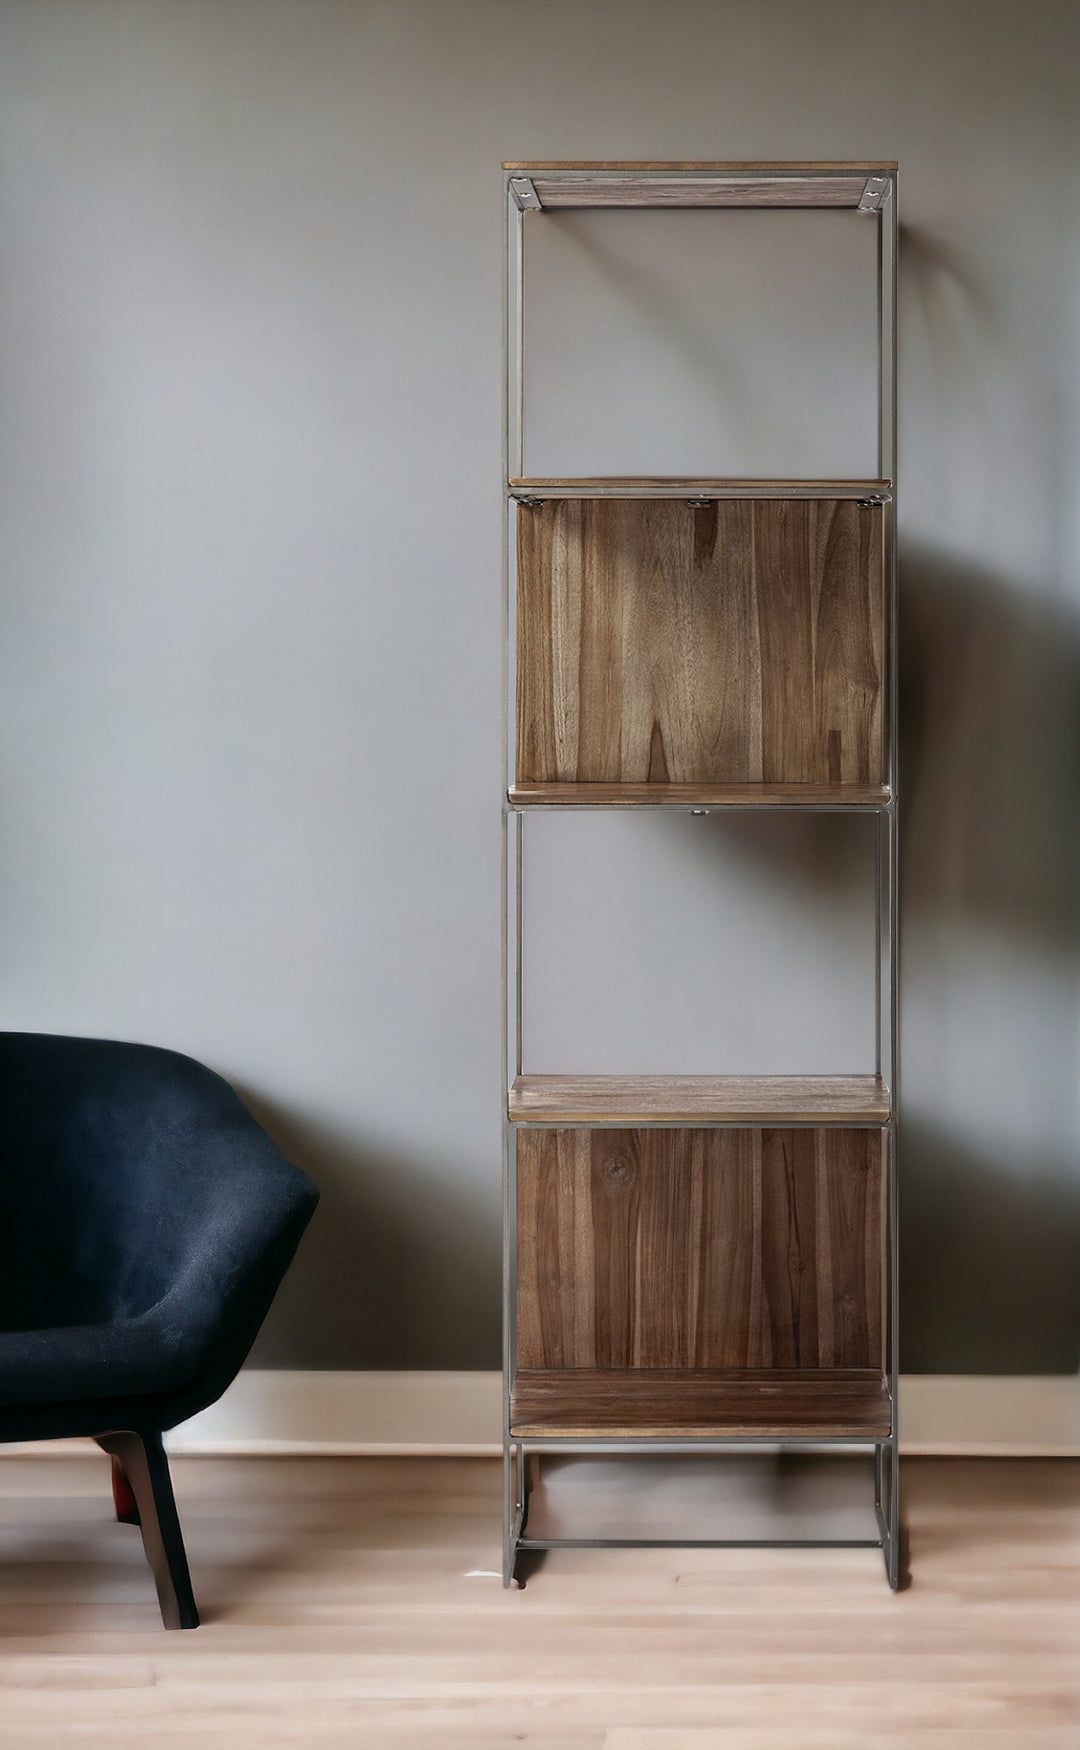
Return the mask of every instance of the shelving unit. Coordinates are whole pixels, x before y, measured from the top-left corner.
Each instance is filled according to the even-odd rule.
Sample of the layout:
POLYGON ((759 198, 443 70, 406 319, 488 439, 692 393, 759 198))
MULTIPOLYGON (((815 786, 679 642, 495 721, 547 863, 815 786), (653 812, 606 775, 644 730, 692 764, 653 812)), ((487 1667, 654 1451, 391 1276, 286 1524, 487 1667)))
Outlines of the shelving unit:
POLYGON ((528 1536, 530 1454, 567 1451, 710 1450, 766 1441, 873 1449, 877 1538, 892 1587, 901 1580, 897 1424, 897 948, 895 466, 896 165, 892 164, 514 164, 506 164, 507 777, 504 834, 507 1091, 504 1178, 504 1582, 512 1583, 521 1552, 583 1541, 528 1536), (878 453, 875 479, 537 478, 525 474, 522 365, 523 227, 551 208, 855 207, 878 226, 878 453), (875 1073, 798 1076, 530 1074, 522 1059, 522 820, 532 811, 580 809, 871 813, 875 818, 877 884, 875 1073))

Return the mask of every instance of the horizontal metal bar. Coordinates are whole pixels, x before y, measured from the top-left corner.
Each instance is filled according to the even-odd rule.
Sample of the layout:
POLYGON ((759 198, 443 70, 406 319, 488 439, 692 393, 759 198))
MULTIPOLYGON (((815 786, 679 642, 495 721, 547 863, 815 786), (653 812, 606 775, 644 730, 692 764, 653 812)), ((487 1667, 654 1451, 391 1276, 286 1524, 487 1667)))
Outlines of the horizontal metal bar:
POLYGON ((890 801, 847 803, 769 802, 765 803, 721 802, 705 804, 646 802, 517 802, 510 800, 506 805, 509 812, 527 814, 540 812, 551 813, 613 812, 631 813, 642 811, 699 815, 718 813, 750 813, 767 815, 780 812, 806 814, 847 814, 856 813, 875 814, 888 812, 892 805, 890 801))
POLYGON ((872 1454, 876 1446, 889 1438, 887 1434, 848 1436, 771 1435, 725 1436, 709 1435, 681 1437, 612 1436, 606 1437, 539 1435, 512 1433, 511 1441, 530 1451, 575 1451, 583 1454, 638 1453, 642 1455, 722 1453, 730 1449, 755 1449, 764 1455, 779 1447, 805 1449, 834 1448, 872 1454))
POLYGON ((523 176, 574 181, 589 178, 636 181, 652 179, 697 181, 777 179, 787 181, 804 180, 812 182, 830 179, 849 180, 860 175, 894 181, 898 172, 891 163, 858 162, 815 165, 803 163, 758 163, 737 161, 687 165, 678 161, 637 166, 629 163, 607 165, 598 161, 576 164, 529 161, 527 165, 507 165, 511 181, 523 176))
POLYGON ((557 1116, 531 1116, 527 1118, 508 1117, 508 1123, 516 1130, 545 1129, 653 1129, 692 1130, 708 1129, 789 1130, 852 1129, 881 1130, 887 1128, 889 1120, 885 1118, 870 1119, 854 1117, 822 1117, 804 1121, 796 1121, 764 1113, 731 1119, 722 1119, 699 1116, 670 1119, 650 1119, 634 1114, 602 1119, 561 1113, 557 1116))
POLYGON ((892 491, 847 484, 816 483, 804 485, 796 482, 719 484, 705 488, 689 488, 684 484, 640 483, 628 478, 603 485, 588 482, 553 485, 506 486, 508 498, 526 505, 541 505, 548 500, 623 499, 683 500, 694 505, 724 500, 781 499, 810 500, 850 500, 879 506, 891 501, 892 491))
POLYGON ((780 1549, 879 1549, 887 1546, 874 1539, 708 1539, 687 1537, 667 1539, 609 1538, 590 1538, 546 1539, 523 1537, 516 1540, 516 1547, 519 1551, 570 1549, 780 1549))

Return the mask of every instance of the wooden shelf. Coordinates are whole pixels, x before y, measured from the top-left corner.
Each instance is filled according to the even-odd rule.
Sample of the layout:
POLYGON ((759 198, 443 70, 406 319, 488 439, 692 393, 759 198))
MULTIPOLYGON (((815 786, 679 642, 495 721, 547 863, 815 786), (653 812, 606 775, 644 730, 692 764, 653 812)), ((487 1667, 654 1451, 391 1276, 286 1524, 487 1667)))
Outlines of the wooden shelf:
POLYGON ((768 1127, 788 1125, 885 1125, 890 1117, 889 1091, 881 1078, 873 1075, 818 1076, 552 1075, 519 1075, 509 1090, 508 1115, 514 1123, 571 1127, 607 1124, 630 1127, 654 1124, 693 1125, 723 1124, 768 1127))
POLYGON ((650 1437, 675 1439, 701 1437, 844 1439, 875 1440, 889 1436, 892 1408, 884 1379, 877 1369, 764 1369, 760 1370, 562 1369, 518 1371, 511 1399, 511 1433, 512 1437, 593 1439, 650 1437))
POLYGON ((714 809, 807 809, 811 810, 878 809, 887 806, 891 796, 887 786, 848 784, 766 784, 578 783, 515 784, 508 791, 508 801, 514 809, 621 808, 714 809))
POLYGON ((544 209, 583 207, 817 207, 857 208, 862 204, 876 211, 883 177, 887 182, 896 167, 894 163, 812 163, 728 162, 724 163, 598 162, 580 164, 523 162, 506 164, 503 168, 529 187, 529 204, 544 209))
POLYGON ((655 476, 650 477, 513 477, 508 482, 508 491, 514 498, 638 498, 642 497, 743 498, 756 496, 837 499, 888 498, 892 482, 886 479, 844 480, 729 479, 694 477, 655 476))

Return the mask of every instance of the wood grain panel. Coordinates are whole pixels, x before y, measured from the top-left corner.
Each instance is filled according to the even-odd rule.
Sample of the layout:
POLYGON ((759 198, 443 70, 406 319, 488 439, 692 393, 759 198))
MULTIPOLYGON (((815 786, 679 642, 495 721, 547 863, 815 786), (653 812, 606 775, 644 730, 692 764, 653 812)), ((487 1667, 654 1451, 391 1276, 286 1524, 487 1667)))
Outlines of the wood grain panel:
POLYGON ((552 1125, 680 1123, 777 1124, 884 1124, 890 1116, 889 1092, 882 1078, 872 1075, 838 1076, 713 1076, 521 1075, 515 1079, 508 1096, 508 1115, 514 1122, 552 1125))
POLYGON ((531 181, 543 209, 615 207, 793 207, 858 208, 867 181, 866 175, 770 176, 731 173, 717 177, 655 174, 640 176, 605 176, 602 172, 581 176, 550 177, 538 172, 531 181))
POLYGON ((891 792, 885 785, 775 784, 718 785, 553 783, 549 784, 515 785, 508 790, 508 799, 515 808, 599 808, 643 806, 681 808, 877 808, 887 804, 891 792))
POLYGON ((517 783, 882 785, 881 678, 883 639, 882 508, 845 500, 721 500, 698 507, 668 499, 565 499, 518 507, 517 783))
POLYGON ((520 1368, 881 1368, 882 1138, 878 1131, 747 1129, 727 1130, 539 1130, 519 1133, 517 1154, 517 1361, 520 1368))
POLYGON ((672 1370, 580 1370, 519 1370, 512 1397, 511 1433, 521 1437, 632 1437, 644 1434, 671 1439, 701 1437, 878 1438, 890 1432, 891 1405, 882 1375, 878 1369, 672 1370))
POLYGON ((896 169, 895 163, 815 162, 796 163, 756 162, 610 162, 582 163, 506 163, 503 169, 530 177, 542 207, 651 206, 791 206, 858 207, 869 177, 885 175, 896 169))

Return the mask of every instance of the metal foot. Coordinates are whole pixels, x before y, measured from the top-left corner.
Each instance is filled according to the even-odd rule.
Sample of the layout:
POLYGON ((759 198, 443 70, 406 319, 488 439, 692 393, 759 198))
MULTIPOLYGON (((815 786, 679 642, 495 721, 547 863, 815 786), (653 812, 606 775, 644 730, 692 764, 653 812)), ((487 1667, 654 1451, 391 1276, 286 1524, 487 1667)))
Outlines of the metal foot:
POLYGON ((504 1540, 503 1583, 506 1588, 513 1586, 523 1588, 525 1583, 520 1567, 522 1553, 518 1547, 528 1519, 529 1486, 528 1461, 519 1442, 504 1447, 504 1540))
POLYGON ((875 1487, 874 1502, 888 1582, 892 1591, 903 1589, 908 1582, 906 1541, 900 1520, 898 1447, 895 1436, 887 1442, 875 1446, 875 1487))

